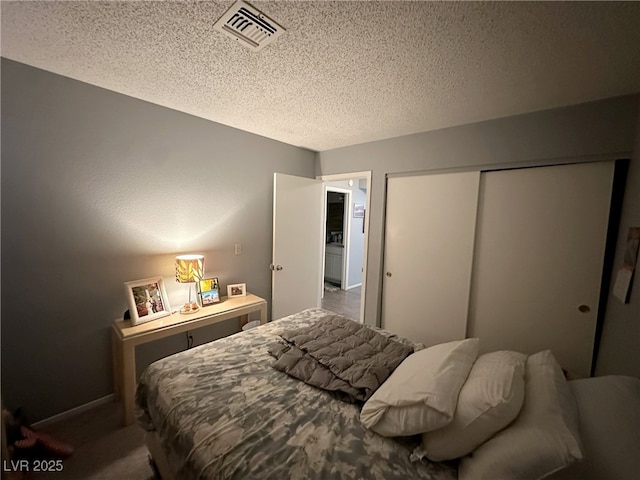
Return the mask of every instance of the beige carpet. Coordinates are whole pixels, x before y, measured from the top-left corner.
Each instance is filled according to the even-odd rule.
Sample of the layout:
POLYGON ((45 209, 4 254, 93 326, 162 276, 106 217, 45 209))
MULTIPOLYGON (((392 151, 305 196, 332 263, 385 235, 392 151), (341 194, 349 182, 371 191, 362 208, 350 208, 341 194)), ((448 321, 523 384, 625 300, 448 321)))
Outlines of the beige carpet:
POLYGON ((43 479, 114 480, 151 480, 155 477, 149 465, 143 430, 136 424, 122 428, 120 404, 111 402, 50 426, 38 429, 72 445, 75 450, 74 454, 63 462, 64 470, 60 473, 56 472, 35 474, 31 473, 26 479, 43 479))

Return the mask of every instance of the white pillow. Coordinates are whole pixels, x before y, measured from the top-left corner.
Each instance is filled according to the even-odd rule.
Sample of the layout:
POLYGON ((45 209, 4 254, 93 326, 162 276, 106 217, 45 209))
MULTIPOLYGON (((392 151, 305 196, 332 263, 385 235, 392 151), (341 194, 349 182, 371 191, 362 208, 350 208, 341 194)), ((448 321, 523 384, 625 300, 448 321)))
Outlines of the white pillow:
POLYGON ((477 337, 433 346, 414 353, 405 359, 376 391, 363 406, 360 417, 364 426, 384 436, 395 436, 412 435, 440 428, 451 421, 456 407, 458 395, 478 354, 479 342, 477 337))
POLYGON ((461 459, 458 480, 508 479, 513 480, 532 480, 541 479, 583 458, 578 429, 578 414, 575 399, 560 367, 549 350, 528 357, 525 372, 525 400, 518 418, 508 427, 497 434, 479 447, 469 456, 461 459))
POLYGON ((420 457, 425 456, 434 461, 443 461, 462 457, 470 453, 493 435, 507 426, 518 416, 524 400, 525 389, 524 374, 527 355, 511 351, 497 351, 481 355, 475 362, 459 394, 457 406, 452 422, 442 428, 422 434, 422 444, 414 451, 420 457))

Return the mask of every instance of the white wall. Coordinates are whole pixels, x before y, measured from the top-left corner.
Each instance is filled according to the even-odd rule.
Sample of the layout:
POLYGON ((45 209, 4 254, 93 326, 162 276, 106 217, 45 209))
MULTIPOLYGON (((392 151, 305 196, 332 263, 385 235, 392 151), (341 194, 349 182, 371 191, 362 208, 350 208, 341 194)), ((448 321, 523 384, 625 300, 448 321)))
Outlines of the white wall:
MULTIPOLYGON (((365 237, 363 227, 366 218, 354 218, 351 212, 351 239, 349 255, 348 276, 347 289, 357 286, 362 284, 362 274, 364 255, 364 243, 365 237)), ((352 191, 351 200, 351 211, 353 211, 353 205, 356 204, 364 205, 366 210, 366 191, 359 188, 359 184, 358 179, 354 179, 354 185, 350 187, 352 191)))
MULTIPOLYGON (((547 164, 557 162, 602 159, 632 158, 632 171, 637 171, 640 160, 640 151, 633 152, 639 108, 639 95, 633 95, 568 107, 482 122, 342 148, 318 153, 316 176, 368 170, 372 170, 369 237, 365 308, 365 324, 379 324, 381 299, 385 186, 386 174, 469 168, 547 164)), ((621 312, 609 311, 605 320, 605 330, 602 343, 603 359, 613 355, 604 351, 620 349, 619 361, 605 360, 613 366, 606 371, 623 371, 619 364, 629 365, 629 370, 640 376, 640 339, 637 326, 630 321, 630 313, 624 313, 624 319, 617 319, 621 312), (617 332, 614 340, 608 325, 617 332)), ((637 198, 639 188, 636 180, 630 180, 629 197, 637 198)), ((629 208, 623 220, 637 217, 637 202, 629 208)))
MULTIPOLYGON (((165 276, 170 301, 177 306, 187 295, 186 286, 174 282, 174 256, 181 253, 204 253, 207 276, 219 276, 223 293, 229 283, 246 282, 249 292, 271 299, 272 186, 274 172, 313 177, 315 153, 128 97, 2 58, 2 177, 1 181, 2 231, 2 400, 10 408, 21 407, 32 422, 111 394, 110 324, 128 309, 122 283, 155 275, 165 276), (234 256, 234 243, 242 243, 242 256, 234 256)), ((139 371, 151 361, 187 347, 184 334, 138 348, 139 371)), ((237 322, 231 321, 192 333, 196 344, 239 330, 237 322)))

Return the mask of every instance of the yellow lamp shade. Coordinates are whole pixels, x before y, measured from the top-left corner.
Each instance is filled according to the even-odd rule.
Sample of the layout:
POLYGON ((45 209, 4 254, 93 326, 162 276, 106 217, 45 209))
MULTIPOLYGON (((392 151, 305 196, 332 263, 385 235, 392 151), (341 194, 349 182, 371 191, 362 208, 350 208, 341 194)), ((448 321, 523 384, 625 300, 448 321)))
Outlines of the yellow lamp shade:
POLYGON ((181 255, 176 257, 176 281, 180 283, 191 283, 196 282, 203 278, 204 274, 204 255, 181 255))

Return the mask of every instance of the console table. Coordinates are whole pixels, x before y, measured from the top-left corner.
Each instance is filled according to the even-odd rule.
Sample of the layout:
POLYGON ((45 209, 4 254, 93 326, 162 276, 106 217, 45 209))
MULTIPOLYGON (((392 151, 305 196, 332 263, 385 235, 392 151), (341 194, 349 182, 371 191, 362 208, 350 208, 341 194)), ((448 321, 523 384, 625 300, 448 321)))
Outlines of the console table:
POLYGON ((135 422, 134 408, 136 381, 135 350, 136 346, 173 335, 207 326, 229 319, 239 317, 241 326, 248 322, 250 312, 260 312, 260 324, 266 323, 267 301, 253 294, 248 294, 245 296, 228 298, 223 296, 220 303, 205 307, 192 314, 185 314, 177 313, 152 321, 133 326, 130 321, 118 319, 113 322, 112 331, 114 386, 115 400, 123 400, 124 414, 124 425, 129 425, 135 422))

